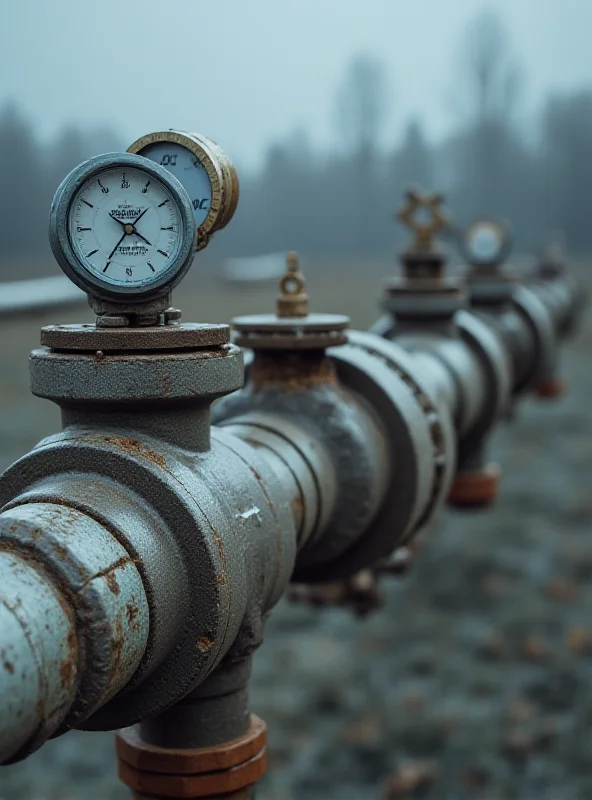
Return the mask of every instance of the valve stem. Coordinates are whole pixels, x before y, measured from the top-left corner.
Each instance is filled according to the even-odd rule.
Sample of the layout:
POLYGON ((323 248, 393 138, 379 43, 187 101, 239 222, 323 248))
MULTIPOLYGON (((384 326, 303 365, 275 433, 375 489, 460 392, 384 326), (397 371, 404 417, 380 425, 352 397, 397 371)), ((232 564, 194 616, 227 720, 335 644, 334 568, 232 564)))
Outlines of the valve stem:
POLYGON ((300 268, 299 255, 293 251, 288 253, 286 261, 286 272, 280 282, 280 293, 276 300, 276 314, 278 318, 284 318, 307 317, 309 312, 308 295, 306 291, 306 283, 300 268))

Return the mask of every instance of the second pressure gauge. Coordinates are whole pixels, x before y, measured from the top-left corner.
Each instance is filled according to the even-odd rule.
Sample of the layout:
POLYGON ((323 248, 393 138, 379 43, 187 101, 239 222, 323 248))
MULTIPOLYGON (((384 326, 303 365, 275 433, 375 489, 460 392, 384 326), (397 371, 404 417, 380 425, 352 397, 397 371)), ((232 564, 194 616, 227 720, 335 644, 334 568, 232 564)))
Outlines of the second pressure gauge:
POLYGON ((73 170, 58 188, 50 211, 50 243, 56 260, 71 280, 90 295, 117 302, 146 302, 164 295, 179 282, 191 264, 196 248, 196 225, 188 197, 182 185, 164 168, 143 157, 127 154, 113 153, 92 158, 73 170))
POLYGON ((462 245, 465 257, 470 264, 476 267, 494 266, 503 262, 509 253, 510 245, 510 238, 507 229, 500 223, 488 220, 478 220, 469 226, 464 233, 462 245))
POLYGON ((213 233, 222 228, 231 220, 237 205, 239 193, 238 179, 232 164, 222 149, 213 141, 203 135, 173 130, 148 134, 140 138, 128 148, 128 152, 140 154, 168 170, 180 180, 189 195, 196 223, 199 231, 198 248, 204 247, 213 233))

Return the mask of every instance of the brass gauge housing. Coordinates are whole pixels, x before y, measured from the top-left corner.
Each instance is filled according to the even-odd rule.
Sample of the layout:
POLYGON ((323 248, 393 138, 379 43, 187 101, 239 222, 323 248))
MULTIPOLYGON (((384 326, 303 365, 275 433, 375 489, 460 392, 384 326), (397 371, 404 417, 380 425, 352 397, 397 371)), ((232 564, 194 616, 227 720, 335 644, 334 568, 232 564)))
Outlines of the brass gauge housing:
POLYGON ((232 162, 216 142, 201 134, 175 130, 150 133, 136 140, 128 149, 129 153, 139 154, 155 162, 169 171, 182 183, 190 197, 198 231, 198 249, 203 249, 216 231, 225 227, 233 217, 239 198, 239 181, 232 162))

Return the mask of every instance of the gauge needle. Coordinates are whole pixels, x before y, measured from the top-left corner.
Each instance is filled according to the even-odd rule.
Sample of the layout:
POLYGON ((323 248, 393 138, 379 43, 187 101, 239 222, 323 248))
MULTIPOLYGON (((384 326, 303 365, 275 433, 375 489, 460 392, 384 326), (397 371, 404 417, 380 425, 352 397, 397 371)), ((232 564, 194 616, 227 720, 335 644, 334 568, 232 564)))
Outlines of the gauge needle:
POLYGON ((113 256, 119 246, 127 234, 126 233, 124 229, 124 232, 110 254, 107 260, 109 261, 113 256))
POLYGON ((118 217, 113 216, 113 214, 109 213, 109 216, 125 228, 126 222, 117 218, 118 217))
POLYGON ((141 218, 149 209, 151 207, 148 207, 142 211, 138 217, 134 220, 132 224, 135 226, 137 223, 141 218))
POLYGON ((151 246, 152 246, 150 242, 136 230, 134 230, 134 235, 135 235, 147 244, 151 246))

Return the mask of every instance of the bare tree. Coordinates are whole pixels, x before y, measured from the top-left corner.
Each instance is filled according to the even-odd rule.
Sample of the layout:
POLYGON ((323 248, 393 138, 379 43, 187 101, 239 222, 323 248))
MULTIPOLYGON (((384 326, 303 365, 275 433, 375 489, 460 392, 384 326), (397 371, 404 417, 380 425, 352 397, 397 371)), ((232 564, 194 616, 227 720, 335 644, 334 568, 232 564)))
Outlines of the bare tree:
POLYGON ((483 12, 472 21, 467 28, 461 43, 460 86, 465 88, 462 94, 468 114, 473 122, 482 123, 506 118, 515 111, 522 89, 522 70, 512 54, 509 40, 505 27, 498 15, 492 12, 483 12))
POLYGON ((512 53, 510 44, 504 25, 496 14, 484 11, 471 22, 464 33, 459 49, 460 67, 455 85, 462 126, 458 132, 454 147, 455 154, 453 196, 458 198, 458 210, 462 217, 468 218, 480 215, 508 216, 514 209, 511 205, 516 195, 513 185, 520 183, 522 174, 527 165, 523 158, 523 147, 512 119, 520 94, 521 70, 512 53))
POLYGON ((339 138, 343 140, 350 152, 373 152, 376 148, 382 127, 386 119, 387 105, 387 85, 383 63, 374 57, 359 54, 351 60, 337 92, 335 109, 339 138))
POLYGON ((349 247, 360 252, 371 252, 376 245, 380 213, 377 202, 376 186, 378 178, 378 144, 381 131, 387 115, 387 84, 382 61, 367 55, 357 55, 350 61, 336 95, 335 108, 339 140, 345 144, 348 162, 343 195, 340 201, 343 219, 352 221, 343 228, 349 247))

